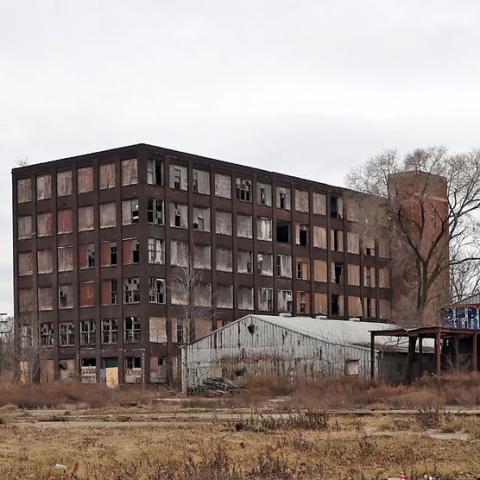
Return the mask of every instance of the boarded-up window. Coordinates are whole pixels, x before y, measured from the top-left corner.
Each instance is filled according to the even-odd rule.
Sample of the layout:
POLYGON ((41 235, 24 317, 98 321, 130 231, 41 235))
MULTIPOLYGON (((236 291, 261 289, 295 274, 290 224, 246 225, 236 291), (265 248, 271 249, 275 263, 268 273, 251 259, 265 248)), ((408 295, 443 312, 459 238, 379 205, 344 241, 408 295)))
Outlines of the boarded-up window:
POLYGON ((112 162, 112 164, 106 164, 100 165, 99 170, 99 187, 101 190, 106 189, 110 189, 115 187, 115 166, 112 162))
POLYGON ((80 207, 78 210, 78 231, 88 231, 94 229, 94 206, 88 206, 86 207, 80 207))
POLYGON ((192 224, 194 230, 206 232, 210 232, 210 209, 206 208, 194 207, 193 210, 193 220, 192 224))
POLYGON ((122 239, 122 251, 123 263, 124 265, 135 264, 139 264, 140 258, 139 241, 134 238, 130 239, 122 239))
POLYGON ((352 317, 361 317, 363 312, 362 311, 362 307, 361 298, 357 296, 348 296, 348 308, 349 316, 352 317))
POLYGON ((277 208, 289 210, 291 209, 291 192, 289 188, 285 187, 277 187, 276 190, 276 204, 277 208))
POLYGON ((39 287, 38 290, 38 307, 39 311, 48 311, 53 310, 53 291, 51 287, 39 287))
POLYGON ((233 285, 217 285, 216 292, 216 299, 218 308, 226 308, 230 309, 233 308, 233 285))
POLYGON ((32 196, 31 179, 27 178, 28 179, 24 179, 18 180, 17 185, 17 203, 23 203, 30 202, 32 198, 32 196))
POLYGON ((310 262, 308 258, 298 258, 297 256, 296 263, 296 275, 298 279, 303 280, 308 280, 309 278, 310 262))
POLYGON ((33 311, 33 293, 32 289, 20 289, 18 290, 19 312, 29 312, 33 311))
POLYGON ((170 165, 170 169, 169 184, 170 188, 177 190, 182 190, 187 191, 187 168, 182 166, 176 165, 170 165))
POLYGON ((19 276, 26 276, 30 275, 34 272, 33 271, 32 252, 24 252, 18 254, 18 272, 19 276))
POLYGON ((58 271, 62 272, 69 271, 73 271, 73 249, 70 245, 65 247, 58 247, 58 271))
POLYGON ((363 253, 368 256, 375 256, 375 239, 371 237, 364 237, 363 242, 363 253))
POLYGON ((318 282, 327 282, 327 265, 326 261, 322 260, 316 259, 314 261, 314 280, 318 282))
POLYGON ((167 343, 166 319, 162 317, 149 317, 149 338, 151 343, 167 343))
POLYGON ((39 274, 47 274, 53 272, 53 264, 52 251, 48 249, 49 250, 37 250, 37 269, 39 274))
POLYGON ((379 271, 379 287, 382 288, 390 288, 390 270, 387 268, 380 268, 379 271))
POLYGON ((231 199, 231 177, 227 175, 216 173, 215 176, 215 196, 231 199))
POLYGON ((348 272, 348 284, 350 285, 359 286, 360 284, 360 265, 348 264, 347 268, 348 272))
POLYGON ((245 310, 253 310, 254 304, 254 292, 253 287, 240 286, 238 289, 238 309, 245 310))
POLYGON ((358 222, 359 220, 359 201, 355 199, 346 199, 346 217, 348 221, 354 222, 358 222))
POLYGON ((232 235, 232 214, 228 212, 216 211, 215 215, 216 229, 216 234, 232 235))
POLYGON ((43 175, 38 177, 37 178, 37 200, 47 199, 51 198, 52 194, 51 175, 43 175))
POLYGON ((65 171, 57 173, 57 195, 58 197, 71 195, 72 191, 72 171, 68 170, 70 171, 65 171))
POLYGON ((96 263, 96 259, 95 244, 93 243, 89 243, 87 244, 83 244, 79 245, 79 268, 82 269, 94 268, 96 263))
POLYGON ((313 213, 316 214, 322 215, 326 215, 326 195, 324 194, 317 193, 313 193, 313 213))
POLYGON ((188 227, 188 206, 186 205, 175 203, 170 203, 170 226, 173 227, 187 229, 188 227))
POLYGON ((379 315, 382 320, 387 320, 391 319, 391 304, 390 300, 384 299, 380 299, 379 302, 379 306, 380 310, 379 315))
POLYGON ((232 272, 232 250, 228 248, 217 248, 215 252, 216 254, 216 270, 226 272, 232 272))
POLYGON ((257 203, 261 205, 267 206, 271 206, 272 204, 272 187, 270 184, 262 183, 258 182, 257 185, 256 191, 257 197, 257 203))
POLYGON ((121 165, 122 169, 122 186, 130 185, 138 183, 138 172, 137 159, 130 159, 128 160, 123 160, 121 165))
POLYGON ((27 239, 32 237, 32 217, 30 216, 19 216, 17 222, 17 236, 19 240, 23 239, 27 239))
POLYGON ((133 199, 125 200, 122 203, 122 224, 127 225, 131 224, 138 223, 139 219, 139 205, 138 198, 133 199))
POLYGON ((37 237, 43 237, 52 235, 52 230, 53 220, 51 211, 46 213, 38 214, 37 217, 37 237))
POLYGON ((257 239, 259 240, 272 241, 272 219, 265 217, 257 217, 257 239))
POLYGON ((331 239, 330 248, 332 251, 343 252, 343 231, 339 230, 336 230, 332 229, 331 231, 330 229, 331 239))
POLYGON ((326 228, 317 225, 313 225, 313 246, 317 248, 321 248, 326 249, 327 247, 327 239, 326 228))
POLYGON ((252 216, 238 214, 237 217, 237 235, 238 237, 247 238, 252 238, 253 234, 252 233, 252 216))
POLYGON ((211 246, 207 245, 198 245, 198 244, 194 246, 194 268, 200 269, 211 270, 211 246))
POLYGON ((309 314, 310 312, 310 293, 308 292, 300 291, 296 291, 296 312, 299 314, 309 314))
POLYGON ((58 287, 58 293, 59 309, 66 309, 73 308, 73 287, 70 285, 63 285, 58 287))
POLYGON ((113 241, 106 241, 101 244, 101 267, 108 266, 112 266, 117 265, 118 257, 117 242, 113 241))
POLYGON ((118 298, 119 300, 118 293, 119 295, 118 288, 118 283, 117 279, 110 279, 106 280, 102 280, 101 289, 101 297, 102 305, 113 305, 118 304, 118 298))
POLYGON ((72 233, 73 229, 72 210, 69 209, 65 210, 59 210, 57 214, 57 224, 58 234, 72 233))
POLYGON ((375 318, 376 316, 376 302, 375 298, 367 297, 364 298, 364 303, 363 316, 367 318, 375 318))
POLYGON ((380 258, 390 258, 390 248, 388 240, 381 238, 380 238, 378 242, 378 254, 380 258))
POLYGON ((295 209, 300 212, 303 212, 308 213, 309 211, 309 198, 308 191, 304 191, 295 189, 295 209))
POLYGON ((80 283, 79 289, 80 299, 80 307, 93 307, 95 304, 95 282, 87 282, 83 283, 80 283))
POLYGON ((364 286, 367 287, 375 287, 376 283, 375 274, 375 267, 371 266, 364 266, 364 286))
POLYGON ((202 307, 211 307, 211 298, 212 296, 211 291, 212 291, 210 283, 204 283, 199 284, 198 290, 195 294, 194 302, 195 306, 202 307))
POLYGON ((359 254, 360 250, 359 243, 359 234, 355 232, 347 232, 347 252, 350 253, 355 254, 359 254))
POLYGON ((188 244, 185 242, 175 240, 171 240, 170 245, 170 265, 175 266, 186 267, 188 264, 188 244))
POLYGON ((210 173, 207 171, 195 169, 193 171, 193 191, 197 193, 209 195, 210 193, 210 173))
POLYGON ((116 226, 116 205, 112 202, 113 203, 100 204, 99 210, 100 214, 100 228, 108 228, 116 226))
POLYGON ((93 191, 93 167, 86 167, 77 169, 77 183, 78 193, 85 193, 93 191))
POLYGON ((327 293, 315 292, 314 297, 314 302, 315 314, 318 315, 328 315, 328 302, 327 293))

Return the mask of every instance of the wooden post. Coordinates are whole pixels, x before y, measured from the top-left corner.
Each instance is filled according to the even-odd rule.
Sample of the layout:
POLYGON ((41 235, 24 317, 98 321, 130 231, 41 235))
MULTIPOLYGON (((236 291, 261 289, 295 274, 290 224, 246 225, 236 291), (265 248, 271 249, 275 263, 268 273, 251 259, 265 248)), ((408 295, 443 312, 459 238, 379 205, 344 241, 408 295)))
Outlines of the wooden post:
POLYGON ((374 380, 375 376, 375 334, 372 330, 371 335, 370 356, 371 356, 370 363, 371 361, 370 372, 371 380, 374 380))
POLYGON ((409 336, 408 355, 408 360, 407 381, 409 383, 411 383, 413 379, 414 373, 415 350, 416 342, 416 338, 415 336, 411 336, 410 338, 409 336))
POLYGON ((472 371, 477 372, 478 368, 478 333, 474 332, 472 336, 472 343, 473 341, 472 350, 472 371))
POLYGON ((420 336, 419 339, 419 376, 422 376, 423 372, 423 337, 420 336))
POLYGON ((435 335, 435 366, 436 373, 439 377, 441 374, 441 331, 439 328, 435 335))

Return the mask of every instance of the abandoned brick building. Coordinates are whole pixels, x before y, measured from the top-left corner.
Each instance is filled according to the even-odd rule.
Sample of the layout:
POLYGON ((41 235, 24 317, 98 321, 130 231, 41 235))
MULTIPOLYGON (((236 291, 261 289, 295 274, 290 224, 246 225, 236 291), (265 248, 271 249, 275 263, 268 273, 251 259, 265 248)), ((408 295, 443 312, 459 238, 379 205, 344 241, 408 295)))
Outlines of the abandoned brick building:
POLYGON ((176 272, 191 262, 201 273, 206 293, 199 300, 199 306, 209 313, 195 323, 195 337, 249 313, 262 313, 390 320, 391 297, 388 242, 364 232, 361 225, 374 223, 376 198, 324 184, 142 144, 13 169, 15 312, 17 338, 22 370, 43 381, 79 378, 84 382, 105 382, 107 369, 116 368, 119 383, 165 382, 178 372, 177 356, 182 337, 182 305, 187 300, 178 285, 176 272), (363 200, 374 207, 362 208, 363 200))

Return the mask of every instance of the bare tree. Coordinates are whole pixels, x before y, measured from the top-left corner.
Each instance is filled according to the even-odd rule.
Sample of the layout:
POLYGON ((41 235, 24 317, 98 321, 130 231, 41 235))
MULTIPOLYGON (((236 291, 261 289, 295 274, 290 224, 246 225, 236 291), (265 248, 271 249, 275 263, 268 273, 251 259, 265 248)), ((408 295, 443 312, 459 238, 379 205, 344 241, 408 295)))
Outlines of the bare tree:
POLYGON ((16 162, 17 167, 24 167, 29 165, 29 158, 25 156, 17 160, 16 160, 15 164, 16 162))
POLYGON ((401 157, 396 151, 387 151, 372 158, 351 172, 346 179, 347 184, 354 189, 383 197, 386 223, 381 232, 389 232, 389 239, 396 254, 393 261, 402 264, 404 275, 396 281, 404 280, 406 291, 414 292, 414 296, 407 299, 402 307, 409 307, 402 318, 396 318, 403 323, 412 323, 423 317, 424 312, 432 303, 439 304, 448 301, 447 296, 434 298, 442 288, 433 288, 443 277, 450 275, 454 277, 452 283, 452 296, 457 297, 465 292, 476 288, 478 277, 467 279, 464 270, 479 269, 480 255, 475 245, 473 233, 478 225, 480 204, 480 152, 475 150, 468 153, 451 155, 443 148, 418 149, 401 157), (414 178, 415 187, 409 191, 406 183, 402 184, 402 174, 408 173, 410 180, 414 178), (446 190, 446 201, 442 201, 442 190, 446 190))

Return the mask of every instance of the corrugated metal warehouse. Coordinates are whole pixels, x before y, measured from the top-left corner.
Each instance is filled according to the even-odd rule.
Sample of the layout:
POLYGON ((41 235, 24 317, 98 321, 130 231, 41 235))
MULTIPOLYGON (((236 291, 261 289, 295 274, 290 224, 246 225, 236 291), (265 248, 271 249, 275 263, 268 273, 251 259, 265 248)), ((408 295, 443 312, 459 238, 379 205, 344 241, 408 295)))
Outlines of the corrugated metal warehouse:
MULTIPOLYGON (((357 375, 366 377, 370 375, 370 331, 396 328, 392 324, 299 317, 287 317, 250 314, 213 332, 182 348, 182 381, 184 390, 199 388, 205 379, 215 377, 225 377, 239 383, 245 382, 247 378, 261 374, 272 375, 292 379, 303 377, 311 379, 319 376, 330 375, 357 375)), ((377 337, 375 341, 375 369, 378 377, 390 380, 400 380, 405 377, 408 361, 408 340, 389 337, 377 337)), ((423 368, 428 371, 434 369, 430 346, 426 344, 423 368)))

